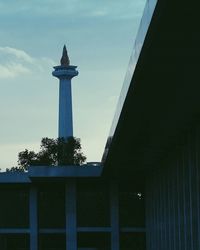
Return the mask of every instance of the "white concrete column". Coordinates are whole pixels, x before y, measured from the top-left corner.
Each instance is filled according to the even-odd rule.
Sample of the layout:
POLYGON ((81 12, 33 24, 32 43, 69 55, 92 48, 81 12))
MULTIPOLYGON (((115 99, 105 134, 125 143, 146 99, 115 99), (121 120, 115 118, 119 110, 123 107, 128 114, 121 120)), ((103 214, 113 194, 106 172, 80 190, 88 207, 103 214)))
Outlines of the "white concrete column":
POLYGON ((115 181, 111 181, 110 190, 110 210, 111 228, 111 250, 120 250, 120 244, 119 246, 120 241, 119 222, 119 202, 118 187, 118 183, 115 181))
POLYGON ((77 250, 77 225, 76 206, 76 184, 75 180, 70 180, 66 183, 65 192, 65 198, 66 216, 66 250, 77 250))
POLYGON ((30 250, 38 250, 38 216, 37 199, 37 191, 36 187, 32 187, 30 188, 29 205, 29 212, 30 236, 30 250))

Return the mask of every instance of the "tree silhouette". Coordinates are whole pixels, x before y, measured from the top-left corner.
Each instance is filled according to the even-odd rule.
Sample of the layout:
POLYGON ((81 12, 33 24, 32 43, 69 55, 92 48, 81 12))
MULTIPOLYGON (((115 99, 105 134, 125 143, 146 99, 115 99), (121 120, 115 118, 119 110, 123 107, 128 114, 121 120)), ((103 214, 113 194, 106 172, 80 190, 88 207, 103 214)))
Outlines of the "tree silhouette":
POLYGON ((47 138, 42 138, 40 147, 40 151, 37 153, 33 152, 35 151, 30 151, 26 149, 18 154, 18 166, 13 167, 9 169, 6 169, 6 171, 20 171, 22 172, 27 170, 29 165, 37 166, 44 165, 52 166, 63 165, 81 165, 86 161, 86 157, 84 155, 81 150, 82 150, 80 140, 79 138, 72 137, 68 137, 66 141, 64 138, 61 138, 53 139, 45 137, 47 138))

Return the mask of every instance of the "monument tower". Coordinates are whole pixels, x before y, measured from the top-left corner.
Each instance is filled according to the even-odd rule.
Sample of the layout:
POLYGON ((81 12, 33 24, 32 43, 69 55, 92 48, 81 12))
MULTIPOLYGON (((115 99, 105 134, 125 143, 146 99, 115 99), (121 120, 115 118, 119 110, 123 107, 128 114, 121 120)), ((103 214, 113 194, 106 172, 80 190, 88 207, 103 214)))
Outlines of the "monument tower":
POLYGON ((66 139, 71 136, 73 136, 73 122, 72 103, 71 82, 71 80, 73 77, 78 75, 78 71, 76 70, 77 66, 70 65, 70 62, 67 51, 65 44, 63 48, 63 53, 60 61, 61 65, 59 66, 55 66, 54 68, 55 70, 51 74, 59 79, 59 110, 58 131, 58 137, 62 137, 66 139))

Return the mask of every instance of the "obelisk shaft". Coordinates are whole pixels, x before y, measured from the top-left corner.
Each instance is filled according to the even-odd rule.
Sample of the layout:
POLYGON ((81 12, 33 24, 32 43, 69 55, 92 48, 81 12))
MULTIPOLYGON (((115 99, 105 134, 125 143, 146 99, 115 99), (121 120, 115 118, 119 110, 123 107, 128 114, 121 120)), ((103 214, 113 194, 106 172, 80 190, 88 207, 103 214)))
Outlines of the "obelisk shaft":
POLYGON ((67 138, 71 136, 73 136, 73 122, 72 101, 71 84, 71 80, 69 79, 62 79, 60 80, 59 93, 59 117, 58 130, 59 128, 58 134, 60 138, 62 137, 67 138))

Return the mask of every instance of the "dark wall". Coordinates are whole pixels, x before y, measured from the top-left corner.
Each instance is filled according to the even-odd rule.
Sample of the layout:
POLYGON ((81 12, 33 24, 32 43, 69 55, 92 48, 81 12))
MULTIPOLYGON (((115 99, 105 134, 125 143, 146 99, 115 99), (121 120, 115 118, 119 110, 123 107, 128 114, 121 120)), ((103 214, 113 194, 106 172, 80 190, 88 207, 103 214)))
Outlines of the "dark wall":
POLYGON ((200 163, 200 126, 198 125, 197 127, 187 132, 177 143, 176 147, 168 153, 165 158, 155 170, 148 174, 146 188, 146 209, 147 243, 147 250, 153 250, 157 249, 164 250, 176 250, 180 249, 195 250, 200 249, 200 240, 199 236, 200 228, 200 163))
POLYGON ((26 186, 21 186, 13 185, 7 186, 1 185, 0 190, 0 229, 3 228, 28 228, 29 226, 29 188, 26 186))

